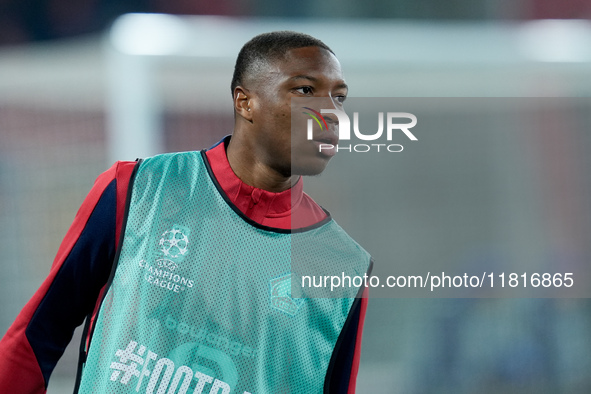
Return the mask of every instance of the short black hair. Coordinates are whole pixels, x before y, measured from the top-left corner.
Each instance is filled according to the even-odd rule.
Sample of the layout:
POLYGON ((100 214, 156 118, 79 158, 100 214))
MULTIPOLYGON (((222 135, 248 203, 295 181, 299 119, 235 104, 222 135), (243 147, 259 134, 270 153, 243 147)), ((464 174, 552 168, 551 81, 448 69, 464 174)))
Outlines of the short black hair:
POLYGON ((238 55, 231 84, 231 88, 232 96, 236 86, 240 86, 247 75, 253 74, 271 61, 282 58, 290 50, 305 47, 316 46, 335 54, 330 48, 320 40, 306 34, 293 31, 276 31, 258 35, 253 38, 243 46, 238 55))

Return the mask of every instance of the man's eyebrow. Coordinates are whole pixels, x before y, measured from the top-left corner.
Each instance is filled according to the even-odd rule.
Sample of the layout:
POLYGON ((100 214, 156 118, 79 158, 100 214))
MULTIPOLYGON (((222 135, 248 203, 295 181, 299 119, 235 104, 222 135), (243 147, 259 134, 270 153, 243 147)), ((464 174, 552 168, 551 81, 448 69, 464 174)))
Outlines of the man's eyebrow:
MULTIPOLYGON (((318 82, 318 78, 312 76, 306 75, 298 75, 291 77, 287 80, 291 81, 295 81, 299 80, 304 79, 314 82, 318 82)), ((336 86, 336 88, 341 88, 348 89, 348 85, 346 83, 342 82, 342 83, 336 86)))
POLYGON ((313 82, 317 82, 319 80, 316 78, 311 76, 305 75, 297 75, 289 78, 289 81, 296 81, 301 79, 305 79, 309 80, 313 82))

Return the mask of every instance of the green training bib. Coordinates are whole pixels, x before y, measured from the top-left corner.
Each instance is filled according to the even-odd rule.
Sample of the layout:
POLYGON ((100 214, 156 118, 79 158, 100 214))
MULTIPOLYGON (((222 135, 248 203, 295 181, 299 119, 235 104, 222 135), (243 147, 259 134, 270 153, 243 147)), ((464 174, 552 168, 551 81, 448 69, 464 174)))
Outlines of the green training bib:
POLYGON ((359 288, 352 287, 346 298, 299 298, 292 296, 293 258, 301 259, 311 265, 335 266, 343 274, 362 276, 368 271, 370 256, 331 219, 311 227, 294 231, 273 229, 258 225, 237 211, 220 189, 211 172, 204 153, 188 152, 155 156, 140 163, 132 187, 123 241, 111 283, 100 309, 81 379, 79 393, 241 394, 322 393, 328 368, 338 339, 359 288))

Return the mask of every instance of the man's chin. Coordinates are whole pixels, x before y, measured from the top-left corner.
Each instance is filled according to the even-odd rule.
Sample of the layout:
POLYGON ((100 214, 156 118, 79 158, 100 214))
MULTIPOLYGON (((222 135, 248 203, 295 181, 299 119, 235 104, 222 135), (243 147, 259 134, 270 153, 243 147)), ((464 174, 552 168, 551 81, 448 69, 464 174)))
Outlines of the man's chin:
POLYGON ((321 160, 321 161, 299 165, 292 165, 291 171, 292 175, 309 176, 313 176, 320 175, 326 168, 328 164, 328 160, 321 160))

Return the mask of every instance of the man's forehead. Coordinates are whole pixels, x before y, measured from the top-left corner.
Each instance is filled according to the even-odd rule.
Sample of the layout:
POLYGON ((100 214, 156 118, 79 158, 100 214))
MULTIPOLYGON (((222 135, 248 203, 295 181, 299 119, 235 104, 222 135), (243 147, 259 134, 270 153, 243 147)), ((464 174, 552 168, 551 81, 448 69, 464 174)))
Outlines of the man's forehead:
POLYGON ((330 52, 320 47, 302 47, 288 50, 283 57, 270 62, 270 72, 284 76, 287 80, 307 79, 315 82, 327 77, 333 79, 342 79, 343 77, 340 64, 336 57, 330 52))

